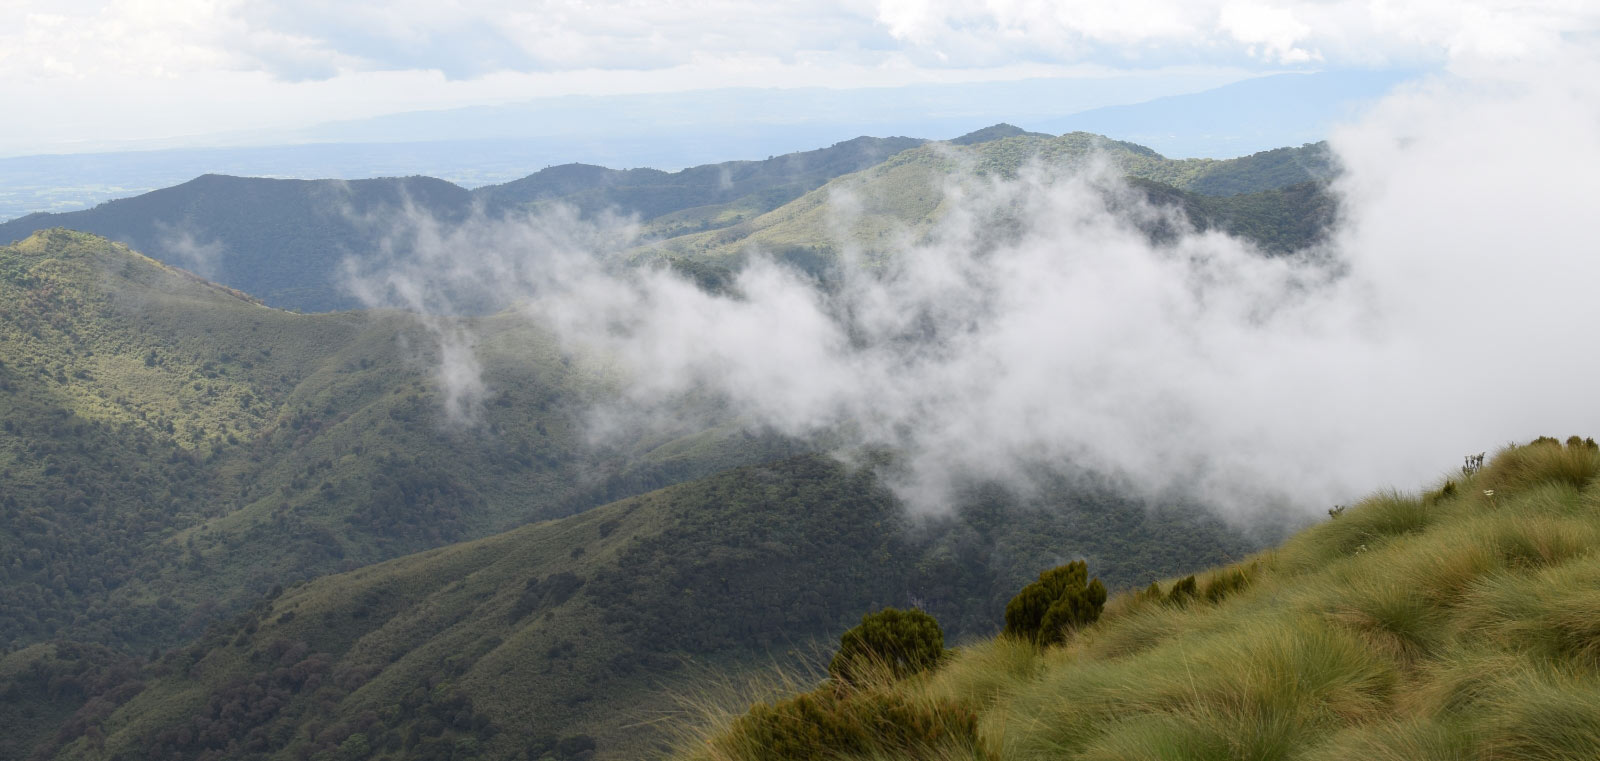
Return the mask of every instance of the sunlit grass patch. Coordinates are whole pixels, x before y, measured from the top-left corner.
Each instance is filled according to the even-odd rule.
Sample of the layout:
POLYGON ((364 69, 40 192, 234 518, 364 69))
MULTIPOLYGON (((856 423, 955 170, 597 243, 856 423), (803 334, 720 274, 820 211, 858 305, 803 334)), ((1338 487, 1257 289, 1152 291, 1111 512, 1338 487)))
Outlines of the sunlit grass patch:
POLYGON ((1443 626, 1448 617, 1411 585, 1392 577, 1356 581, 1336 594, 1335 601, 1328 611, 1329 619, 1360 633, 1374 648, 1403 663, 1412 663, 1434 652, 1442 645, 1444 638, 1443 626))
POLYGON ((1038 676, 1043 664, 1037 646, 1016 638, 999 637, 957 649, 940 669, 929 676, 919 689, 933 696, 953 699, 960 698, 982 705, 990 705, 1012 694, 1038 676))
POLYGON ((1339 733, 1303 755, 1304 761, 1349 761, 1353 759, 1364 761, 1460 761, 1476 757, 1482 732, 1472 723, 1459 719, 1447 721, 1408 718, 1356 726, 1339 733))
POLYGON ((1586 761, 1594 759, 1600 751, 1600 686, 1591 673, 1559 668, 1531 668, 1503 681, 1504 688, 1487 696, 1483 717, 1486 730, 1483 757, 1508 761, 1586 761))
POLYGON ((1235 743, 1271 743, 1290 726, 1295 737, 1321 731, 1340 722, 1372 715, 1387 705, 1395 680, 1393 667, 1356 634, 1303 618, 1263 617, 1212 635, 1176 641, 1122 662, 1087 661, 1044 676, 1010 702, 1009 707, 1021 757, 1083 752, 1092 746, 1109 747, 1103 736, 1121 732, 1125 722, 1133 721, 1138 732, 1154 726, 1233 737, 1235 743), (1145 715, 1184 716, 1180 723, 1152 723, 1145 715))
POLYGON ((1600 668, 1600 559, 1587 558, 1583 561, 1544 570, 1532 575, 1502 574, 1481 580, 1461 608, 1461 628, 1471 636, 1484 639, 1503 649, 1577 663, 1592 668, 1600 668))

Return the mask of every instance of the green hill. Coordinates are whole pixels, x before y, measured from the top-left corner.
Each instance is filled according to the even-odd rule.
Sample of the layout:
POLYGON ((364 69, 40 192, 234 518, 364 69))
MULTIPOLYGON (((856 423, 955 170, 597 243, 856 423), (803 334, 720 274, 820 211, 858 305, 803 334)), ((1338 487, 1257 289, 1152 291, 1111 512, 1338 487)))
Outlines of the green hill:
POLYGON ((703 759, 1221 759, 1566 760, 1600 757, 1600 593, 1600 446, 1575 437, 1507 448, 1481 469, 1473 464, 1421 494, 1377 493, 1271 550, 1201 575, 1114 597, 1096 622, 1068 634, 1065 644, 1042 648, 1016 636, 962 646, 935 669, 902 679, 883 677, 823 686, 806 695, 762 706, 683 748, 681 757, 703 759))
MULTIPOLYGON (((113 697, 91 701, 46 741, 55 758, 451 758, 579 758, 591 740, 599 758, 636 759, 668 739, 655 727, 675 711, 673 695, 697 690, 713 667, 743 671, 809 660, 826 636, 878 606, 920 601, 953 623, 972 621, 985 634, 1011 588, 1063 556, 1144 552, 1140 568, 1125 567, 1110 580, 1127 587, 1242 551, 1244 544, 1218 524, 1080 489, 1050 494, 1048 511, 982 500, 949 520, 915 526, 868 469, 851 469, 827 457, 807 456, 732 471, 555 520, 293 586, 198 640, 100 689, 113 697)), ((21 671, 36 651, 11 655, 12 671, 21 671)))
POLYGON ((849 242, 870 256, 886 256, 907 238, 918 239, 949 211, 953 199, 946 186, 964 182, 975 190, 990 177, 1014 178, 1029 164, 1056 176, 1086 167, 1096 157, 1105 157, 1153 204, 1180 207, 1199 229, 1219 228, 1252 240, 1269 252, 1282 253, 1309 245, 1320 238, 1333 218, 1334 205, 1322 182, 1333 173, 1325 144, 1273 151, 1232 160, 1167 159, 1145 147, 1085 133, 1071 133, 1057 137, 1024 133, 972 144, 935 143, 907 150, 872 168, 838 178, 777 209, 717 230, 679 235, 640 247, 634 254, 639 259, 664 259, 710 282, 738 268, 751 250, 760 250, 808 270, 824 269, 842 243, 849 242), (838 198, 852 199, 843 215, 835 205, 838 198))
POLYGON ((748 437, 733 425, 599 448, 585 444, 580 411, 611 392, 601 371, 559 349, 550 337, 512 315, 472 320, 489 392, 478 428, 446 426, 432 339, 413 318, 397 313, 302 315, 276 310, 93 236, 53 229, 0 252, 0 450, 0 644, 16 646, 62 637, 127 647, 171 644, 198 635, 209 619, 235 609, 277 584, 342 570, 580 510, 654 488, 794 451, 787 442, 748 437))
POLYGON ((520 180, 476 190, 473 195, 493 209, 517 208, 553 201, 568 202, 588 214, 612 208, 648 221, 678 211, 674 223, 657 229, 684 229, 692 218, 710 226, 731 210, 768 211, 838 176, 868 168, 901 151, 928 142, 921 139, 901 137, 879 138, 863 136, 820 149, 788 154, 759 161, 735 161, 693 167, 674 172, 651 169, 618 170, 589 165, 571 164, 547 168, 520 180))
POLYGON ((0 244, 19 240, 39 230, 66 227, 116 240, 167 263, 248 292, 275 307, 309 311, 355 308, 359 303, 339 290, 340 263, 345 256, 363 256, 376 251, 388 229, 371 227, 368 222, 382 222, 380 212, 411 204, 444 221, 463 219, 471 204, 470 192, 445 181, 423 177, 358 180, 291 180, 205 175, 188 182, 130 198, 114 200, 83 211, 33 214, 0 224, 0 244))

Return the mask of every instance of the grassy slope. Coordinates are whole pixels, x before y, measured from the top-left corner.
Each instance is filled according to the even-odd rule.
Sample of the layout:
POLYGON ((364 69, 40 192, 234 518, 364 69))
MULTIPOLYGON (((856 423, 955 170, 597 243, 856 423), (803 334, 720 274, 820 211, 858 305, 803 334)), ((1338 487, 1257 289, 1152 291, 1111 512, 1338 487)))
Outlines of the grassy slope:
POLYGON ((968 145, 936 143, 907 150, 870 169, 838 178, 779 208, 717 230, 679 235, 655 242, 637 252, 638 257, 671 259, 692 270, 736 267, 748 250, 759 249, 806 267, 819 266, 845 241, 871 254, 885 254, 905 239, 923 234, 947 209, 946 185, 963 172, 975 177, 1012 176, 1032 161, 1058 172, 1083 165, 1097 154, 1109 158, 1117 168, 1146 188, 1153 201, 1181 204, 1201 227, 1221 227, 1253 239, 1270 250, 1283 251, 1306 245, 1318 237, 1332 214, 1331 202, 1314 181, 1331 174, 1325 147, 1319 144, 1229 160, 1165 158, 1144 147, 1084 133, 1071 133, 1057 137, 1027 134, 968 145))
MULTIPOLYGON (((1600 753, 1600 512, 1600 450, 1591 442, 1545 440, 1503 451, 1480 472, 1460 475, 1430 493, 1375 495, 1331 520, 1300 533, 1281 547, 1201 576, 1199 589, 1242 574, 1244 586, 1217 585, 1218 594, 1177 605, 1129 594, 1111 601, 1101 621, 1047 652, 1003 638, 967 646, 934 674, 876 686, 860 694, 888 694, 938 719, 923 725, 957 729, 967 740, 936 739, 913 754, 887 747, 862 758, 1088 759, 1449 759, 1593 759, 1600 753)), ((684 753, 701 758, 800 758, 742 744, 737 735, 720 735, 684 753)))
POLYGON ((92 236, 52 230, 0 251, 0 426, 0 551, 0 641, 13 646, 61 636, 126 646, 172 643, 199 633, 213 609, 225 611, 279 583, 350 568, 584 508, 785 451, 726 431, 703 433, 674 458, 647 451, 673 442, 652 441, 601 452, 583 446, 574 410, 606 389, 601 378, 561 353, 549 337, 508 316, 474 321, 491 394, 480 430, 444 428, 429 338, 409 317, 397 314, 298 315, 273 309, 92 236))
POLYGON ((295 758, 334 750, 359 732, 368 750, 361 758, 427 757, 470 746, 478 758, 539 758, 548 742, 589 735, 603 758, 637 758, 663 741, 654 724, 676 709, 671 695, 703 685, 706 666, 746 669, 809 657, 820 642, 874 607, 922 600, 951 621, 974 620, 986 631, 1007 591, 1044 565, 1118 541, 1138 543, 1153 555, 1150 568, 1113 577, 1126 586, 1239 550, 1241 544, 1215 523, 1186 521, 1084 494, 1059 494, 1053 512, 1000 514, 993 503, 948 521, 910 530, 900 509, 868 471, 853 471, 827 458, 808 456, 733 471, 482 540, 434 550, 296 586, 182 651, 175 651, 140 674, 149 686, 114 713, 79 723, 60 758, 142 757, 148 752, 176 758, 295 758))

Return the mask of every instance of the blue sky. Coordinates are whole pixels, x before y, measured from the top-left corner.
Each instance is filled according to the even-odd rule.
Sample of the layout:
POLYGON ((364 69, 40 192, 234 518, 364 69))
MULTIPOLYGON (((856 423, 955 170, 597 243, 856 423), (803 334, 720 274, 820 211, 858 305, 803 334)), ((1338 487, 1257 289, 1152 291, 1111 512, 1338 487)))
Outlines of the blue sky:
POLYGON ((662 93, 735 87, 848 88, 1052 78, 1099 81, 1126 77, 1156 94, 1176 94, 1279 71, 1425 69, 1536 56, 1559 41, 1593 36, 1600 28, 1600 4, 1587 0, 1421 0, 1410 2, 1371 0, 986 0, 838 0, 803 3, 690 0, 686 2, 454 0, 8 0, 0 10, 0 97, 18 117, 0 121, 0 155, 98 149, 134 141, 205 142, 196 136, 227 132, 284 130, 398 112, 510 103, 544 96, 662 93))

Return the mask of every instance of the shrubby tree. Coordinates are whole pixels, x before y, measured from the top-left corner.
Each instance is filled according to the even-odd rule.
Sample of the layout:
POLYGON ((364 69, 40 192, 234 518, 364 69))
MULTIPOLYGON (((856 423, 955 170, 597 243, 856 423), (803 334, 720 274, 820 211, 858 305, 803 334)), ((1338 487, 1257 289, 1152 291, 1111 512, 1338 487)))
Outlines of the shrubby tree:
POLYGON ((1106 588, 1098 579, 1088 580, 1086 561, 1080 560, 1042 572, 1037 580, 1022 589, 1006 606, 1005 634, 1030 640, 1042 645, 1058 644, 1065 639, 1066 634, 1098 619, 1107 598, 1106 588))
POLYGON ((1196 598, 1199 594, 1196 577, 1191 575, 1183 578, 1174 583, 1167 595, 1166 602, 1175 605, 1183 605, 1196 598))
POLYGON ((860 624, 841 635, 840 649, 829 664, 829 675, 843 683, 849 683, 875 669, 884 668, 895 677, 900 678, 926 670, 936 665, 944 656, 944 635, 941 627, 934 617, 922 611, 887 608, 877 612, 864 615, 860 624))

